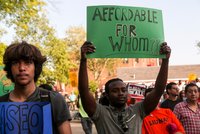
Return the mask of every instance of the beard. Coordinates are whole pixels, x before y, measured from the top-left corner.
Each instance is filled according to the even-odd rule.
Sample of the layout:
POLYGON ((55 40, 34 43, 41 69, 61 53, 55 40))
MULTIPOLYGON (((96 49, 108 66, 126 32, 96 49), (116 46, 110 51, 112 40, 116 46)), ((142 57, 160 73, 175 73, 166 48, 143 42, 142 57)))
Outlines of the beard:
POLYGON ((126 105, 126 100, 125 102, 121 103, 123 102, 119 103, 121 102, 117 102, 113 103, 113 106, 119 108, 125 107, 126 105))

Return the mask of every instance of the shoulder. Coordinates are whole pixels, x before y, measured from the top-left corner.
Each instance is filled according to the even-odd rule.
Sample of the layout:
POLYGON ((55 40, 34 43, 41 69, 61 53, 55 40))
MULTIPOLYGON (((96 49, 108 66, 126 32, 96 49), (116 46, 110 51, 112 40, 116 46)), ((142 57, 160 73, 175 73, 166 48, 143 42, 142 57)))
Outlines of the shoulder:
POLYGON ((103 116, 107 116, 108 114, 112 113, 113 110, 112 109, 110 106, 106 106, 98 103, 96 103, 96 109, 93 115, 92 116, 93 119, 96 119, 103 116))
POLYGON ((163 111, 165 112, 172 111, 168 108, 159 108, 160 111, 163 111))
POLYGON ((63 96, 59 93, 55 91, 50 91, 46 89, 39 87, 38 86, 39 93, 42 94, 46 94, 50 95, 51 99, 53 96, 53 98, 57 96, 60 97, 61 97, 63 96))
POLYGON ((172 109, 166 108, 160 108, 160 111, 162 111, 162 113, 170 114, 174 113, 170 110, 172 109))
POLYGON ((166 106, 169 102, 171 100, 167 99, 163 101, 160 106, 163 107, 161 106, 166 106))
POLYGON ((140 101, 142 102, 139 102, 135 104, 128 107, 127 110, 129 110, 133 113, 139 113, 142 118, 146 116, 146 112, 145 114, 144 110, 145 112, 144 108, 145 110, 144 105, 144 101, 140 101))
POLYGON ((64 98, 64 96, 58 92, 53 91, 49 91, 50 93, 50 97, 53 99, 63 100, 64 98))
POLYGON ((180 110, 180 108, 182 108, 186 106, 187 104, 187 102, 183 101, 185 102, 179 102, 179 103, 175 105, 174 109, 175 111, 175 109, 180 110))

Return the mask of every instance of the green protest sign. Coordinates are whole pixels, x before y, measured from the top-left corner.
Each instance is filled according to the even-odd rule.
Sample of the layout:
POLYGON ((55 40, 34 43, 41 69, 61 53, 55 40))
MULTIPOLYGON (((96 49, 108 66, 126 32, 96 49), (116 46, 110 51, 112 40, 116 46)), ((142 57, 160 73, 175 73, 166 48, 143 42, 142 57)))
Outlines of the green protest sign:
POLYGON ((159 54, 160 46, 164 39, 164 34, 162 16, 162 11, 156 9, 136 7, 120 6, 88 6, 87 9, 87 40, 93 42, 96 48, 96 52, 87 56, 90 58, 162 58, 165 56, 159 54))
POLYGON ((14 85, 8 78, 7 80, 6 73, 3 69, 3 66, 0 66, 0 96, 1 96, 9 92, 14 89, 14 85))

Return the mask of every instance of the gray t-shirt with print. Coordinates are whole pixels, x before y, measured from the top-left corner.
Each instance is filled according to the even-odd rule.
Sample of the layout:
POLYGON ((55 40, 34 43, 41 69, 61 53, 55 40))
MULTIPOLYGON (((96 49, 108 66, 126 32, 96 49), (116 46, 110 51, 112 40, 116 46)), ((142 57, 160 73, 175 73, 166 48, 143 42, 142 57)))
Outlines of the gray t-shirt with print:
POLYGON ((92 115, 92 120, 93 120, 97 130, 98 134, 141 134, 142 128, 142 123, 143 119, 146 115, 144 111, 144 107, 143 102, 139 102, 134 105, 127 107, 121 111, 120 112, 115 108, 111 106, 104 106, 100 104, 97 104, 97 107, 95 112, 93 116, 92 115), (126 125, 127 130, 125 132, 123 129, 126 125))

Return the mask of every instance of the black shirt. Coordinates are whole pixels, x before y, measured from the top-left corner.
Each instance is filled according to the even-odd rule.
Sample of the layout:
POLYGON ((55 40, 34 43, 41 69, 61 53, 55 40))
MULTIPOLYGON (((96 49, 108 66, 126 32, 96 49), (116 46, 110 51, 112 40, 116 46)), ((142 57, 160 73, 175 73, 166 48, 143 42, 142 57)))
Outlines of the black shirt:
POLYGON ((173 111, 176 104, 177 104, 182 101, 178 99, 176 101, 172 101, 172 100, 167 99, 162 103, 161 103, 160 107, 163 108, 168 108, 172 110, 173 111))

